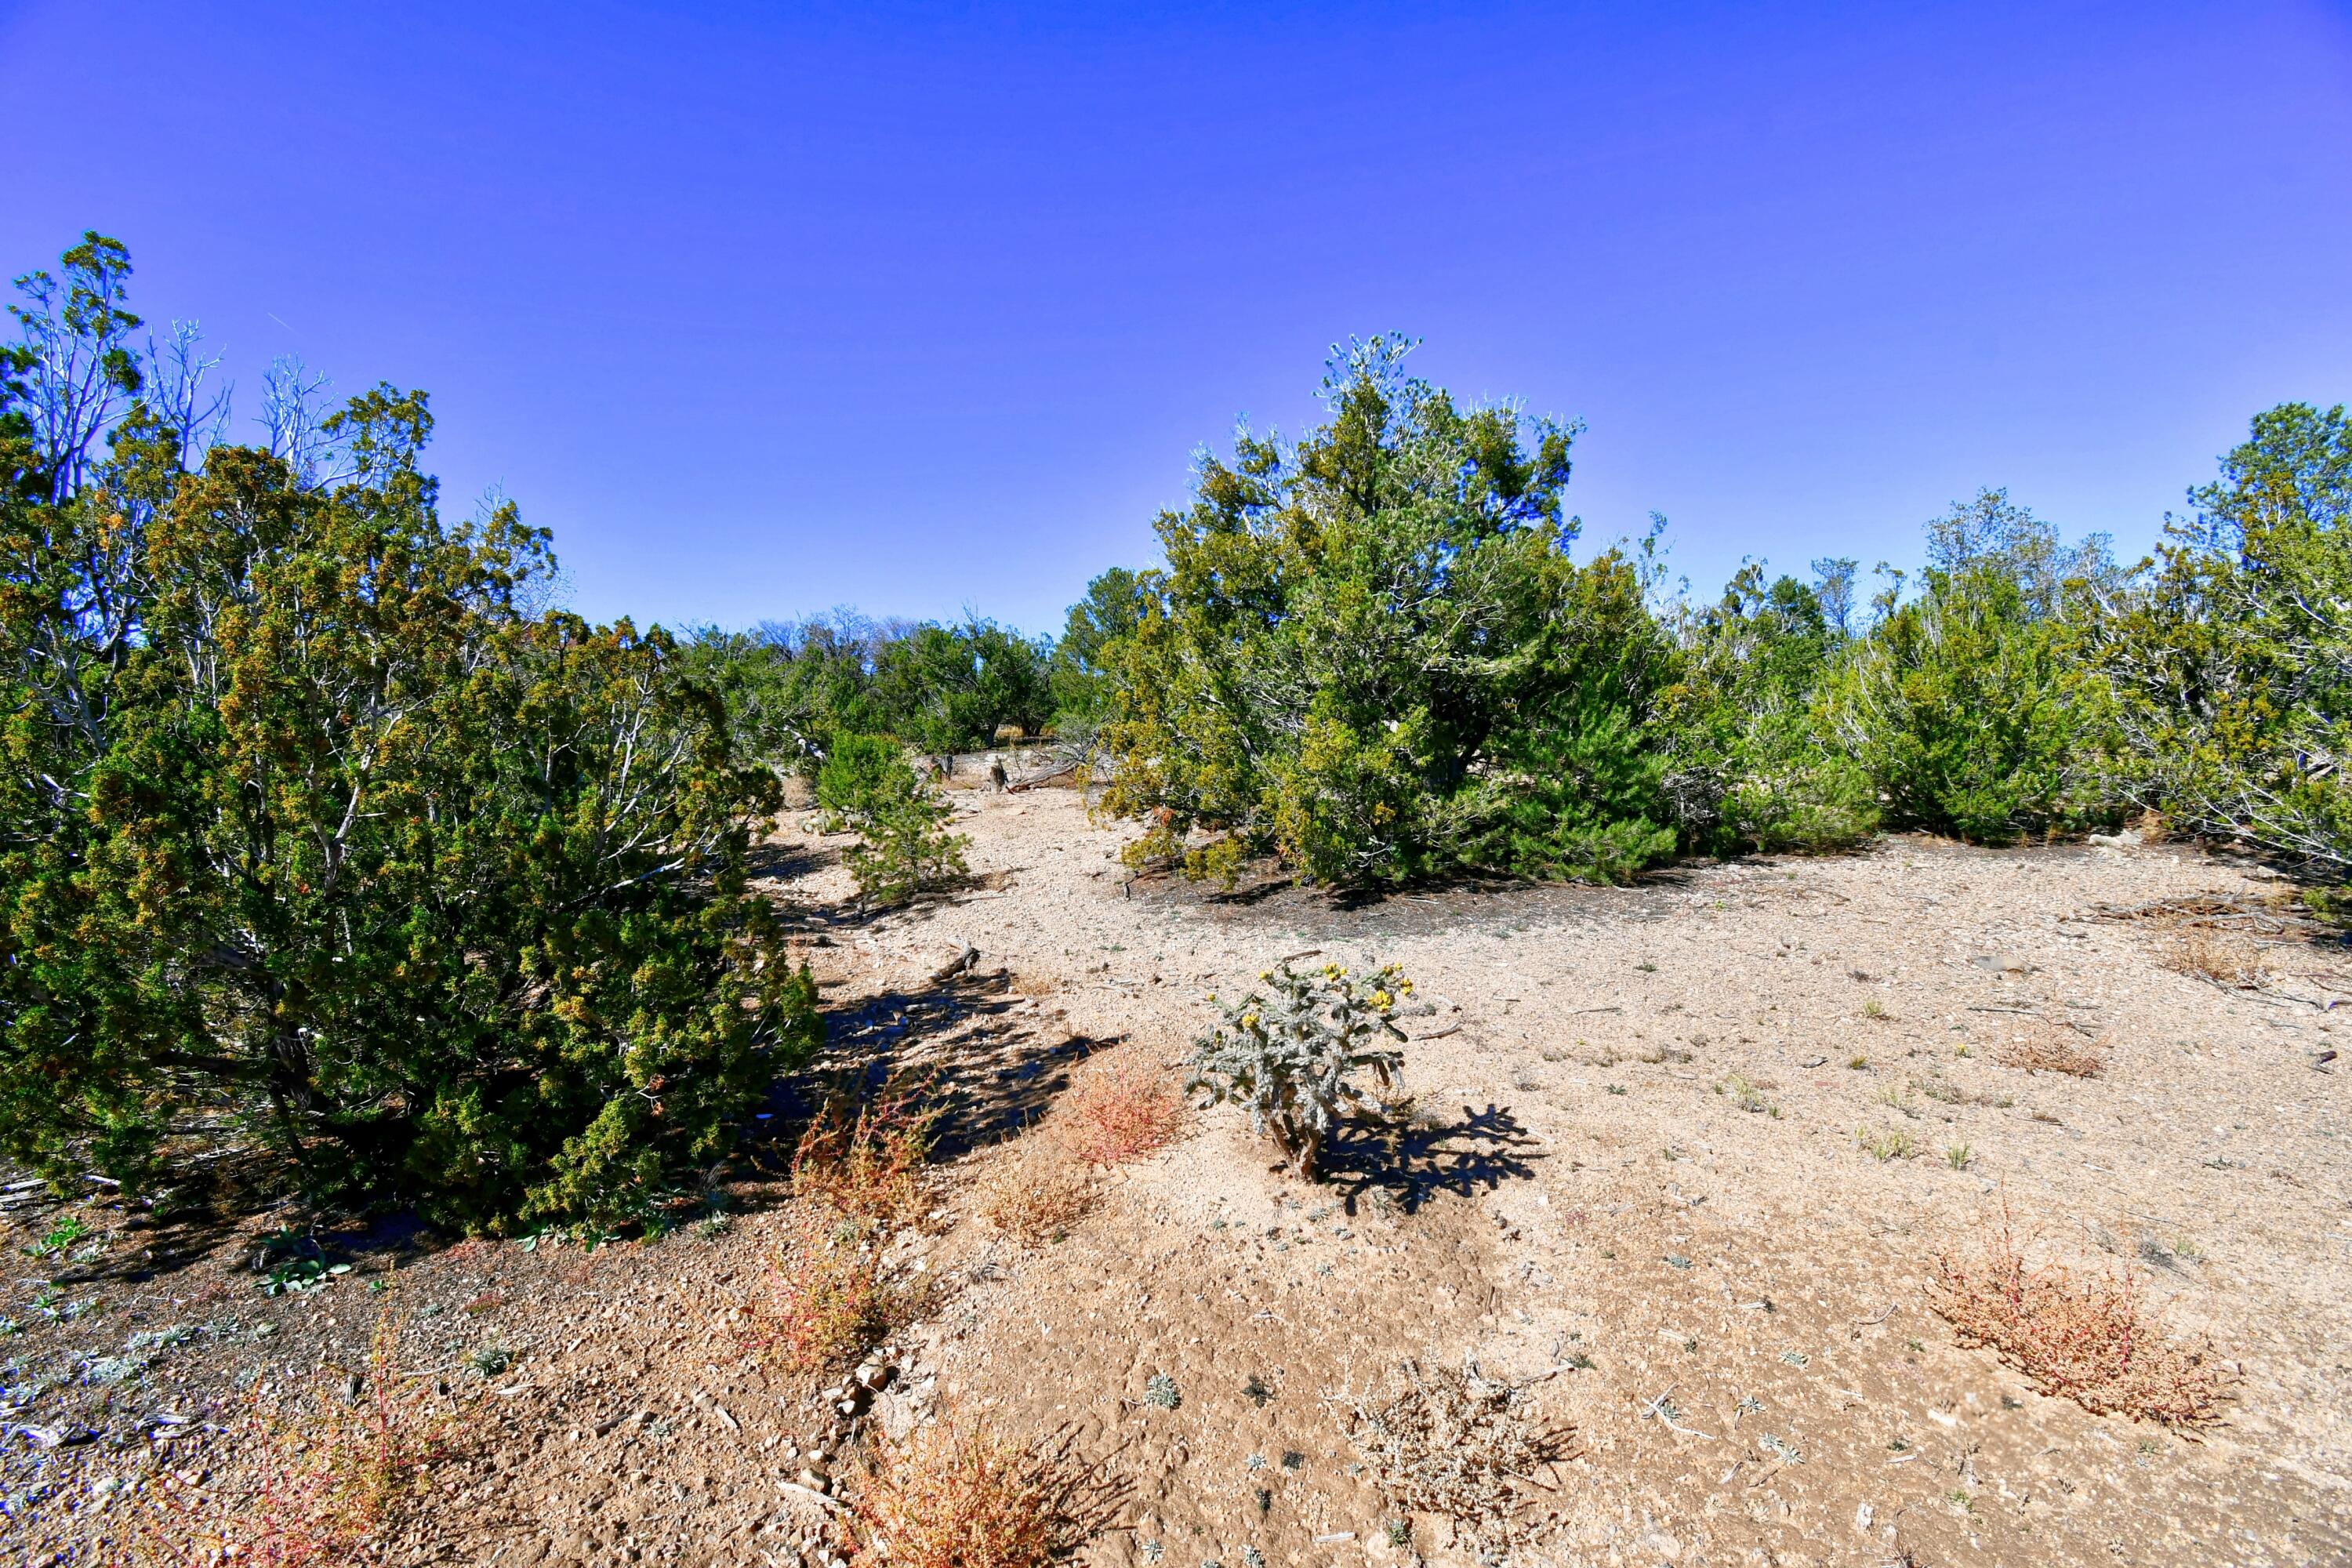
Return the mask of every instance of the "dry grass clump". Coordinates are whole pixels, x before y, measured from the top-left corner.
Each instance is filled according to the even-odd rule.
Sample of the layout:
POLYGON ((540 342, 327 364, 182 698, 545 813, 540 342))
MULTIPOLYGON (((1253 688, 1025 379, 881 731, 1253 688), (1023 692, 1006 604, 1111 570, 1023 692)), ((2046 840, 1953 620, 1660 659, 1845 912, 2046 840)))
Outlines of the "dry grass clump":
POLYGON ((1173 1142, 1183 1129, 1186 1109, 1183 1100, 1164 1078, 1132 1061, 1122 1060, 1091 1070, 1058 1108, 1072 1154, 1094 1165, 1109 1166, 1144 1158, 1173 1142))
POLYGON ((1543 1421, 1527 1387, 1484 1379, 1474 1367, 1429 1371, 1408 1360, 1385 1393, 1341 1391, 1323 1400, 1362 1456, 1369 1475, 1389 1508, 1400 1513, 1424 1512, 1448 1519, 1458 1538, 1485 1552, 1506 1550, 1528 1542, 1551 1517, 1536 1510, 1535 1492, 1551 1489, 1538 1472, 1575 1456, 1571 1427, 1543 1421))
POLYGON ((762 1289, 742 1307, 736 1336, 745 1347, 789 1374, 816 1372, 845 1363, 887 1331, 903 1304, 901 1295, 884 1276, 877 1248, 861 1226, 850 1221, 829 1226, 805 1215, 794 1222, 784 1247, 769 1262, 762 1289))
POLYGON ((148 1514, 133 1529, 132 1562, 180 1565, 230 1563, 299 1568, 361 1562, 370 1556, 402 1508, 431 1493, 431 1469, 449 1454, 457 1429, 455 1411, 436 1407, 430 1385, 401 1375, 395 1356, 399 1325, 388 1295, 372 1331, 366 1366, 353 1394, 343 1378, 325 1379, 305 1393, 255 1403, 240 1424, 238 1449, 257 1455, 257 1473, 248 1488, 201 1494, 189 1478, 169 1472, 147 1495, 148 1514))
POLYGON ((2045 1393, 2073 1399, 2095 1414, 2116 1413, 2191 1429, 2218 1422, 2231 1377, 2208 1342, 2185 1342, 2166 1333, 2160 1310, 2147 1304, 2139 1279, 2127 1268, 2085 1275, 2058 1264, 2029 1265, 2005 1214, 1966 1255, 1947 1248, 1935 1258, 1928 1290, 1933 1309, 1953 1325, 1963 1344, 1990 1346, 2045 1393))
POLYGON ((1995 1058, 2001 1065, 2031 1072, 2055 1072, 2079 1078, 2091 1078, 2100 1073, 2105 1064, 2097 1044, 2081 1045, 2072 1032, 2061 1026, 2047 1026, 2035 1034, 2018 1036, 1995 1046, 1995 1058))
POLYGON ((903 1223, 920 1212, 923 1201, 922 1179, 939 1110, 926 1103, 930 1086, 927 1079, 893 1079, 876 1096, 861 1102, 853 1090, 841 1089, 829 1096, 795 1146, 792 1172, 796 1194, 821 1197, 847 1216, 885 1223, 903 1223))
POLYGON ((2163 961, 2168 969, 2230 989, 2259 989, 2267 967, 2261 953, 2242 942, 2205 926, 2189 925, 2179 931, 2168 944, 2163 961))
POLYGON ((1042 1245, 1066 1236, 1092 1206, 1095 1187, 1087 1172, 1062 1140, 1049 1134, 1025 1139, 1010 1162, 982 1186, 976 1210, 989 1224, 1026 1245, 1042 1245))
POLYGON ((861 1556, 868 1551, 891 1568, 1040 1568, 1077 1546, 1091 1532, 1084 1520, 1087 1471, 1071 1457, 1066 1438, 1041 1444, 1014 1443, 981 1420, 964 1424, 950 1419, 917 1428, 903 1445, 878 1444, 871 1454, 869 1479, 849 1508, 848 1527, 861 1556))

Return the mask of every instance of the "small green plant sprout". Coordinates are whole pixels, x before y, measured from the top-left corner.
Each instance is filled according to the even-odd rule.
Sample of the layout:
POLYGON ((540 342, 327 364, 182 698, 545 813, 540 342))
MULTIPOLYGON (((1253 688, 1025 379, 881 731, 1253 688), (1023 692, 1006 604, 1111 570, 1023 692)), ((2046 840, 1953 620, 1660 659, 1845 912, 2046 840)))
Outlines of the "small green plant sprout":
POLYGON ((1275 1142, 1300 1179, 1316 1180, 1325 1142, 1351 1103, 1366 1098, 1351 1078, 1369 1070, 1386 1089, 1396 1088, 1403 1055, 1380 1040, 1408 1038, 1394 1021, 1412 995, 1413 983, 1391 963, 1359 978, 1336 963, 1302 975, 1285 964, 1260 976, 1274 994, 1253 994, 1223 1008, 1223 1024, 1196 1044, 1186 1089, 1202 1095, 1202 1106, 1232 1102, 1247 1108, 1255 1132, 1275 1142))
POLYGON ((1973 1161, 1974 1155, 1970 1145, 1965 1142, 1957 1142, 1947 1147, 1944 1156, 1948 1166, 1955 1171, 1965 1171, 1973 1161))
POLYGON ((1763 1093, 1753 1082, 1741 1074, 1732 1073, 1718 1080, 1715 1087, 1717 1093, 1730 1099, 1744 1110, 1753 1113, 1766 1112, 1770 1107, 1763 1093))
POLYGON ((1862 1015, 1866 1019, 1882 1022, 1892 1021, 1892 1016, 1879 999, 1874 997, 1866 1000, 1861 1009, 1862 1015))
POLYGON ((57 1256, 68 1250, 90 1234, 89 1228, 79 1215, 68 1215, 57 1221, 44 1237, 22 1248, 26 1254, 36 1258, 46 1258, 57 1256))
POLYGON ((1613 1083, 1605 1086, 1605 1092, 1612 1096, 1626 1096, 1629 1091, 1624 1086, 1613 1083))
POLYGON ((1857 1054, 1849 1059, 1847 1066, 1849 1069, 1858 1071, 1867 1070, 1869 1067, 1869 1060, 1866 1055, 1857 1054))
POLYGON ((1854 1134, 1857 1143, 1867 1152, 1883 1163, 1913 1157, 1916 1150, 1908 1133, 1900 1129, 1879 1131, 1858 1127, 1854 1134))
POLYGON ((1173 1411, 1181 1406, 1181 1397, 1174 1380, 1164 1373, 1155 1373, 1147 1380, 1144 1401, 1160 1409, 1173 1411))

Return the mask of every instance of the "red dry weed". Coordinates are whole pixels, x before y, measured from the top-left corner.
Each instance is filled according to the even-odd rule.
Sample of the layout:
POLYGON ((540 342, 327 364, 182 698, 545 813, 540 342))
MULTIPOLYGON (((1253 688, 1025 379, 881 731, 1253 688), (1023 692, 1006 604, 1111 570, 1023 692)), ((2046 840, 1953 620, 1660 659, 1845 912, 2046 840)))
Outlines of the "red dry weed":
POLYGON ((901 1224, 919 1211, 922 1201, 922 1177, 939 1110, 926 1103, 931 1086, 926 1078, 893 1079, 877 1095, 861 1103, 852 1090, 832 1094, 799 1140, 792 1163, 795 1193, 823 1197, 847 1216, 901 1224))
POLYGON ((1088 1163, 1108 1166, 1143 1158, 1173 1142, 1182 1129, 1186 1110, 1181 1098, 1162 1076, 1131 1061, 1122 1060, 1091 1070, 1063 1103, 1060 1114, 1066 1118, 1071 1152, 1088 1163))
POLYGON ((2028 1263, 2006 1212, 1967 1256, 1945 1249, 1934 1260, 1928 1291, 1934 1310, 1952 1324, 1963 1344, 1990 1346, 2044 1393, 2069 1397, 2096 1414, 2116 1413, 2189 1429, 2219 1421, 2231 1376, 2209 1342, 2184 1342, 2165 1331, 2162 1310, 2148 1305, 2138 1279, 2128 1268, 2083 1274, 2060 1264, 2028 1263))
POLYGON ((872 1456, 870 1479, 851 1507, 850 1528, 860 1558, 869 1552, 893 1568, 1039 1568, 1076 1546, 1087 1532, 1078 1515, 1084 1475, 1063 1444, 1023 1444, 1003 1436, 983 1422, 961 1423, 951 1419, 917 1429, 904 1445, 878 1445, 872 1456))
POLYGON ((818 1372, 848 1360, 886 1331, 901 1306, 900 1295, 883 1276, 877 1249, 855 1224, 830 1227, 805 1215, 793 1225, 786 1244, 769 1264, 763 1290, 745 1303, 738 1336, 746 1347, 789 1373, 818 1372))

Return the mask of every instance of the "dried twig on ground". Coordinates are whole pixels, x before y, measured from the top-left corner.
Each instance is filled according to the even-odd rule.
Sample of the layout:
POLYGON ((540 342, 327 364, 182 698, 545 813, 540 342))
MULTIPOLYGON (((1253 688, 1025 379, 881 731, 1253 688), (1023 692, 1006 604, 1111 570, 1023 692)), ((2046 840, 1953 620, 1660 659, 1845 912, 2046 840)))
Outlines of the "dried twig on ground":
POLYGON ((1540 1473, 1575 1456, 1571 1427, 1541 1419, 1528 1386, 1487 1380, 1471 1363, 1461 1370, 1429 1370, 1409 1360, 1385 1392, 1341 1390, 1323 1399, 1363 1457, 1370 1476, 1390 1507, 1400 1511, 1431 1513, 1448 1519, 1460 1537, 1486 1549, 1504 1549, 1528 1542, 1551 1516, 1537 1511, 1531 1492, 1555 1489, 1540 1473))
POLYGON ((2087 1047, 2078 1044, 2063 1026, 2045 1024, 2038 1032, 2018 1034, 1995 1045, 1994 1057, 2003 1066, 2031 1072, 2057 1072, 2082 1079, 2096 1076, 2105 1067, 2105 1057, 2097 1041, 2087 1047))

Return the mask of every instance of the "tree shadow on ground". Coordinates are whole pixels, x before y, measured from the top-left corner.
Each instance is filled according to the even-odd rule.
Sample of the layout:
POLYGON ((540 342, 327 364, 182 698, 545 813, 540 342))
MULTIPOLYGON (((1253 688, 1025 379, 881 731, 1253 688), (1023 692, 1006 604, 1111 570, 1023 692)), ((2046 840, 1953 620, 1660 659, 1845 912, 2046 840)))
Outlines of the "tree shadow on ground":
POLYGON ((841 863, 847 842, 829 843, 818 839, 794 840, 770 838, 752 844, 746 858, 746 874, 754 880, 791 881, 841 863))
POLYGON ((1531 1179, 1538 1141, 1509 1110, 1490 1104, 1481 1112, 1465 1106, 1461 1120, 1449 1121, 1401 1121, 1363 1117, 1343 1123, 1325 1143, 1320 1164, 1324 1180, 1338 1190, 1349 1213, 1355 1214, 1360 1200, 1373 1193, 1383 1194, 1403 1212, 1414 1212, 1431 1196, 1445 1192, 1466 1197, 1497 1190, 1505 1181, 1531 1179))
POLYGON ((1012 993, 1010 974, 1001 971, 952 975, 921 988, 885 992, 826 1017, 827 1043, 810 1067, 777 1083, 763 1109, 764 1124, 778 1130, 765 1163, 790 1160, 786 1134, 794 1135, 828 1097, 846 1089, 861 1099, 870 1098, 892 1081, 915 1078, 926 1081, 925 1104, 937 1113, 932 1128, 932 1159, 946 1162, 1013 1137, 1041 1118, 1069 1083, 1071 1068, 1121 1039, 1067 1034, 1029 999, 1012 993))

